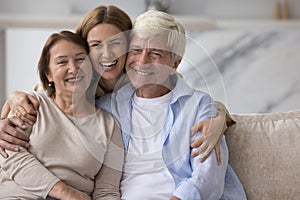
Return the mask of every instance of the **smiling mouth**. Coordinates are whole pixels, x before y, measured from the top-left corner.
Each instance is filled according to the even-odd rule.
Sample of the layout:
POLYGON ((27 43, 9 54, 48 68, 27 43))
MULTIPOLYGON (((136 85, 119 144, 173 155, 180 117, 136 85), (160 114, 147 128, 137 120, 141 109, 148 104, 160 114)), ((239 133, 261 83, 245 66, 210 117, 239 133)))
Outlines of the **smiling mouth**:
POLYGON ((78 76, 74 77, 68 78, 64 81, 69 82, 76 82, 81 80, 84 79, 84 76, 78 76))
POLYGON ((134 70, 138 75, 145 76, 149 76, 155 73, 151 72, 147 72, 141 71, 134 69, 134 70))
POLYGON ((119 61, 115 60, 112 62, 101 62, 99 63, 101 67, 106 68, 110 68, 115 66, 118 62, 119 61))

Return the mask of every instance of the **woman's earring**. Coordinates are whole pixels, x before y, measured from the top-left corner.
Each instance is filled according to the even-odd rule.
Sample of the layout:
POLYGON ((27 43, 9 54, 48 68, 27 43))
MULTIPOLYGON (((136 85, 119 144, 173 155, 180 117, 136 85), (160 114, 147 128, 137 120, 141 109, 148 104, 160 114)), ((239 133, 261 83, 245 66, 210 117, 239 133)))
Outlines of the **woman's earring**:
POLYGON ((49 87, 52 87, 52 83, 50 81, 48 84, 49 87))

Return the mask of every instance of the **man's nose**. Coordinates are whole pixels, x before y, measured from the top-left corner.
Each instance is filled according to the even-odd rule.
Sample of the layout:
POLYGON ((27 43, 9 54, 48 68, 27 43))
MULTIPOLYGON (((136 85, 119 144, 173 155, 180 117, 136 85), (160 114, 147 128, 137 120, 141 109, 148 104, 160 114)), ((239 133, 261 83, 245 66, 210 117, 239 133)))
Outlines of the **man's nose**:
POLYGON ((138 60, 137 58, 138 65, 142 65, 146 64, 150 62, 148 54, 146 51, 147 50, 143 50, 139 55, 138 60))

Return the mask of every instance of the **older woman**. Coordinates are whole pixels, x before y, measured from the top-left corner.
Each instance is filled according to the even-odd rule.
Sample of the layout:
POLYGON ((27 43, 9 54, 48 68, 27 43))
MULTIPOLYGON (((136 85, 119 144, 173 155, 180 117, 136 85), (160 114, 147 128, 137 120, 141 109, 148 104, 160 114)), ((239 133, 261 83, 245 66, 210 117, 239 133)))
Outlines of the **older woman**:
POLYGON ((42 84, 46 91, 31 93, 40 103, 36 122, 33 126, 29 126, 26 132, 30 135, 30 149, 21 148, 20 153, 9 152, 10 157, 2 162, 0 172, 0 199, 37 199, 50 197, 60 199, 98 199, 102 198, 115 199, 120 199, 119 189, 124 155, 122 138, 118 124, 111 115, 95 107, 94 102, 90 102, 87 94, 95 92, 89 92, 98 81, 98 75, 93 70, 88 55, 88 44, 79 36, 67 30, 50 36, 43 49, 38 66, 39 73, 42 84))

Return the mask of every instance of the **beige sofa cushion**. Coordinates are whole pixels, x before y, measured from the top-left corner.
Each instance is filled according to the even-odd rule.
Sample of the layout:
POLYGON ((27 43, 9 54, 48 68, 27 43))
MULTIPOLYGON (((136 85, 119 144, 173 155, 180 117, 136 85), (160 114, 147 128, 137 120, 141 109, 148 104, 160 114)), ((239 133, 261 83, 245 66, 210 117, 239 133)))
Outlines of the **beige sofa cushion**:
POLYGON ((230 127, 226 133, 226 138, 229 149, 229 161, 239 177, 244 187, 249 200, 277 200, 300 199, 300 109, 292 112, 273 114, 261 114, 239 115, 232 115, 237 124, 230 127))

